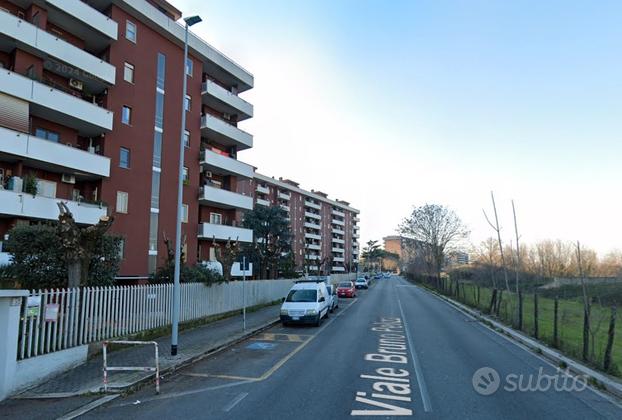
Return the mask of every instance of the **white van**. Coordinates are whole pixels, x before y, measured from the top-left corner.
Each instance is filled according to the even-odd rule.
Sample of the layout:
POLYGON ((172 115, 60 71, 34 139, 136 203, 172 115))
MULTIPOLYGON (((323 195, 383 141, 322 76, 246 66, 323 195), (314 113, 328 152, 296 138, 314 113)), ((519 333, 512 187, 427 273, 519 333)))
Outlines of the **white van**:
POLYGON ((300 281, 293 285, 283 303, 281 307, 280 316, 281 321, 284 325, 296 323, 307 323, 319 326, 323 318, 328 316, 330 300, 325 282, 320 280, 314 281, 300 281))

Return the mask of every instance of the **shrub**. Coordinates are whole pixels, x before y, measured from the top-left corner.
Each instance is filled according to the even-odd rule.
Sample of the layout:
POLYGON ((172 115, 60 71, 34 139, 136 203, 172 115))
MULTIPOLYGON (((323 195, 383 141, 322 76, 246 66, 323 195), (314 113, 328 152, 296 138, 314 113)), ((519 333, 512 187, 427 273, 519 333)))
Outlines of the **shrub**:
MULTIPOLYGON (((180 277, 180 283, 195 282, 200 282, 205 284, 208 286, 225 282, 224 277, 214 270, 199 264, 193 266, 189 266, 184 264, 181 266, 180 277)), ((174 281, 174 263, 170 263, 158 268, 156 272, 150 276, 150 283, 169 283, 174 281)))

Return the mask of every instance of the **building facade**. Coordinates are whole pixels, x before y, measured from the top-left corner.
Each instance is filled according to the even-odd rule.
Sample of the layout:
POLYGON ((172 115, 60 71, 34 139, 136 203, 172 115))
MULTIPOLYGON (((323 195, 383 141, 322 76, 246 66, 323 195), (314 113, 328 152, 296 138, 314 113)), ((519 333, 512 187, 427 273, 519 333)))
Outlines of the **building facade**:
POLYGON ((237 226, 238 211, 252 208, 252 199, 236 192, 239 179, 252 179, 253 168, 237 159, 238 153, 253 146, 253 136, 237 126, 242 121, 253 116, 253 106, 237 95, 252 88, 254 81, 250 73, 191 32, 189 36, 189 60, 183 63, 184 27, 178 23, 182 13, 163 0, 58 0, 0 0, 0 182, 0 241, 15 224, 58 219, 57 201, 66 202, 78 223, 95 224, 102 215, 111 214, 116 218, 111 230, 124 238, 120 278, 144 278, 167 260, 166 238, 174 240, 176 227, 177 191, 182 104, 186 110, 185 152, 183 197, 184 209, 183 226, 184 250, 188 264, 213 258, 215 248, 231 237, 252 242, 252 232, 237 226), (184 73, 188 80, 187 97, 181 97, 184 73))
POLYGON ((360 252, 359 244, 360 232, 359 221, 359 210, 352 207, 346 201, 329 199, 326 193, 312 190, 308 191, 300 188, 298 183, 283 178, 275 179, 255 172, 254 178, 240 183, 240 192, 254 198, 255 206, 280 206, 287 212, 293 238, 293 249, 296 268, 303 272, 329 274, 356 271, 360 252))

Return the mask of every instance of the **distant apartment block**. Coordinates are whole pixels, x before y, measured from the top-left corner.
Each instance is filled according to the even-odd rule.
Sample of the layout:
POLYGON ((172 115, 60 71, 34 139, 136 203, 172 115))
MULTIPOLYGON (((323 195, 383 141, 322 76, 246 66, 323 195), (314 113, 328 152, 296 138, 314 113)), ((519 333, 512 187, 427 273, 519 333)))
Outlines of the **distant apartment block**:
POLYGON ((293 238, 293 250, 297 269, 301 271, 318 272, 325 274, 355 271, 357 266, 360 253, 359 240, 360 236, 359 217, 359 210, 352 207, 346 201, 329 199, 326 193, 312 190, 308 191, 301 188, 297 182, 281 178, 277 179, 256 173, 254 179, 240 183, 240 192, 253 197, 255 206, 279 206, 287 212, 293 238))
POLYGON ((189 264, 214 259, 214 248, 230 238, 252 242, 252 231, 239 227, 240 213, 253 207, 253 198, 237 193, 237 182, 253 178, 253 167, 238 160, 238 153, 253 146, 253 136, 238 126, 253 115, 253 106, 238 95, 254 87, 254 78, 249 72, 193 34, 189 35, 189 60, 183 64, 184 27, 178 23, 182 13, 164 0, 0 0, 0 242, 14 224, 58 219, 58 201, 66 202, 78 223, 93 224, 106 214, 115 214, 112 231, 124 236, 123 259, 120 274, 122 278, 145 278, 166 260, 165 238, 175 237, 176 206, 182 103, 186 110, 187 126, 184 136, 185 152, 183 197, 184 206, 183 231, 185 255, 189 264), (185 74, 188 81, 187 97, 182 97, 182 82, 185 74), (36 191, 23 186, 35 182, 36 191))

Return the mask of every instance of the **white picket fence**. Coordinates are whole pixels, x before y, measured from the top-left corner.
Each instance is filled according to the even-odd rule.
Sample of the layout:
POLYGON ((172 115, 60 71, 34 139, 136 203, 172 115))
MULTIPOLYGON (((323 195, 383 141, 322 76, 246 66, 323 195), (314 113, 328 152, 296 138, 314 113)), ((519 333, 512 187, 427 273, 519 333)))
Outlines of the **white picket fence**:
MULTIPOLYGON (((103 340, 124 336, 171 324, 172 283, 155 285, 96 287, 31 291, 31 296, 23 300, 18 349, 18 360, 103 340)), ((286 296, 294 280, 263 280, 245 282, 244 289, 241 281, 232 282, 208 287, 201 283, 185 283, 181 285, 181 322, 242 309, 244 296, 247 307, 271 302, 286 296)))

